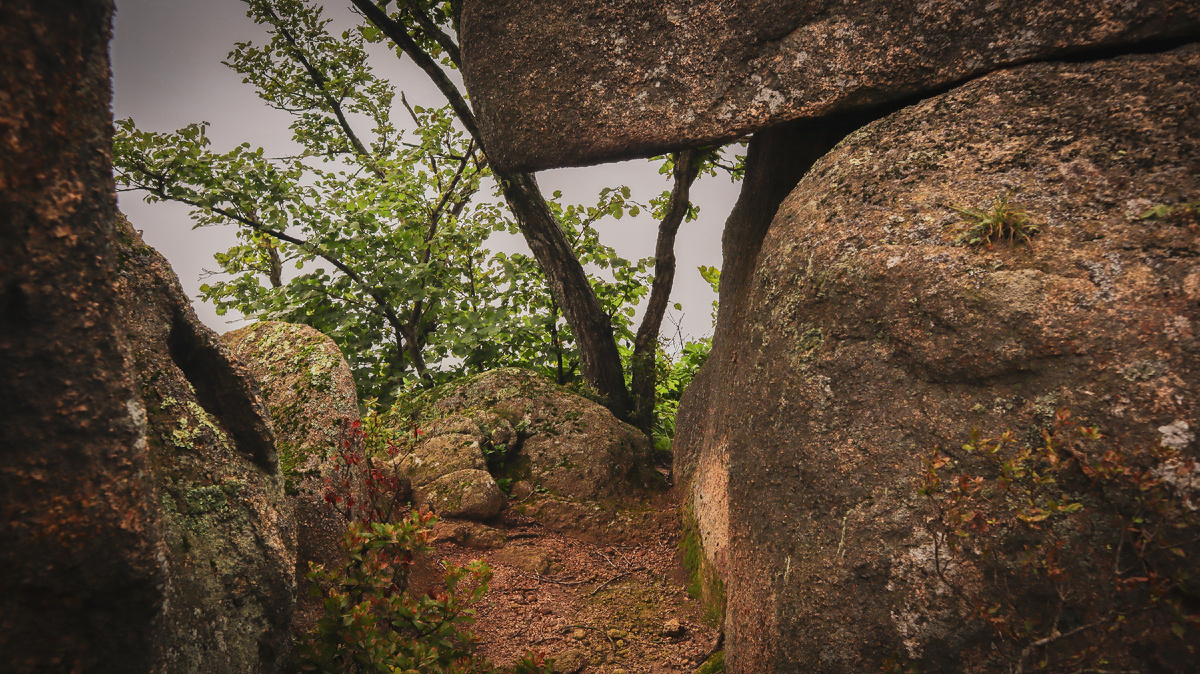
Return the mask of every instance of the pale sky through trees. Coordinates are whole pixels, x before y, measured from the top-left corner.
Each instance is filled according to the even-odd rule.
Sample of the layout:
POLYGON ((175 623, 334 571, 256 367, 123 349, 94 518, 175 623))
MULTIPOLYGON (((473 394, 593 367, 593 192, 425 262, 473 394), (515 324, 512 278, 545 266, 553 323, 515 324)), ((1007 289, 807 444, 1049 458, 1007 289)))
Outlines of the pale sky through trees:
MULTIPOLYGON (((224 151, 243 141, 263 148, 271 156, 292 153, 288 114, 267 107, 241 77, 220 63, 237 41, 266 42, 265 31, 249 19, 240 0, 118 0, 112 54, 114 84, 114 119, 132 117, 142 130, 169 132, 194 122, 207 121, 213 150, 224 151)), ((682 225, 676 248, 678 263, 672 302, 682 302, 686 314, 681 328, 693 338, 711 334, 709 307, 715 296, 695 268, 700 265, 720 267, 720 239, 723 223, 737 196, 738 186, 724 174, 699 179, 692 190, 693 203, 700 205, 700 219, 682 225)), ((218 268, 212 256, 234 244, 233 227, 214 227, 192 230, 187 206, 171 203, 145 204, 138 192, 119 194, 119 205, 146 240, 168 258, 190 297, 198 296, 203 270, 218 268)), ((590 167, 548 171, 537 174, 545 195, 562 189, 565 202, 593 204, 600 187, 629 185, 635 199, 643 203, 670 186, 669 176, 659 176, 654 165, 643 160, 590 167)), ((416 105, 441 106, 445 101, 421 71, 409 62, 399 60, 382 45, 369 45, 373 67, 416 105)), ((645 214, 637 219, 603 220, 598 227, 603 241, 629 260, 653 255, 657 223, 645 214)), ((195 301, 199 318, 219 333, 241 326, 228 324, 235 316, 218 317, 211 305, 195 301)), ((348 0, 332 0, 325 5, 337 31, 354 24, 348 0)), ((509 251, 525 249, 518 236, 490 240, 489 248, 509 251)), ((663 335, 675 332, 669 320, 664 322, 663 335)))

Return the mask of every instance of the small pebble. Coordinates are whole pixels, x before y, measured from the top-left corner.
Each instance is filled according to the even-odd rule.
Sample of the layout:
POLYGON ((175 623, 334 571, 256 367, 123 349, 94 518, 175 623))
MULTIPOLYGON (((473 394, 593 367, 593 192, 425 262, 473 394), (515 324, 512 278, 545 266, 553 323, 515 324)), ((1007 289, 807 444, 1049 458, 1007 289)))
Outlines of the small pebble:
POLYGON ((664 622, 662 630, 662 635, 669 637, 679 637, 683 635, 685 631, 677 619, 671 619, 664 622))

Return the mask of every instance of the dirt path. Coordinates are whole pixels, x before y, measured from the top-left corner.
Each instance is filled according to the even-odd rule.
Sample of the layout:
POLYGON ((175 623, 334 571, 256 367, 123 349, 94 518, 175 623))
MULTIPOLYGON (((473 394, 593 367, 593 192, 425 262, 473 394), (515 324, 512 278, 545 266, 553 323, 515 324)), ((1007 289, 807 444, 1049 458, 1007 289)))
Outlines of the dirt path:
POLYGON ((495 570, 490 590, 479 606, 475 634, 480 638, 479 652, 498 664, 509 664, 529 649, 540 650, 557 659, 555 671, 616 674, 693 672, 714 650, 719 632, 704 621, 702 605, 688 596, 678 550, 678 518, 668 505, 661 505, 655 519, 659 524, 617 544, 591 542, 549 531, 528 518, 509 511, 495 529, 447 521, 439 525, 435 542, 437 559, 458 564, 482 558, 495 570), (507 538, 502 548, 488 550, 472 549, 453 541, 465 538, 496 544, 507 538))

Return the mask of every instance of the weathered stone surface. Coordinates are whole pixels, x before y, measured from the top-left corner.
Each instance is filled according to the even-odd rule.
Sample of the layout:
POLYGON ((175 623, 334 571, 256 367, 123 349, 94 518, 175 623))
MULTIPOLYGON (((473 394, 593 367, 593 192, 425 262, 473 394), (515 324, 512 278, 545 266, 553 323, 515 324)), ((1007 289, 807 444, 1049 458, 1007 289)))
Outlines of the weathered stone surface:
POLYGON ((200 323, 168 263, 122 219, 116 233, 123 319, 132 347, 132 364, 137 376, 148 421, 149 464, 161 513, 161 533, 167 574, 162 609, 154 630, 160 654, 157 671, 267 672, 283 670, 291 651, 287 625, 291 623, 295 589, 295 532, 290 501, 285 497, 267 409, 248 370, 233 358, 216 334, 200 323))
MULTIPOLYGON (((644 435, 629 425, 620 422, 603 406, 570 392, 531 372, 509 368, 483 373, 440 393, 428 413, 432 418, 467 417, 474 419, 492 452, 496 454, 505 478, 526 479, 552 493, 577 499, 605 499, 631 494, 645 486, 651 471, 645 465, 650 446, 644 435)), ((469 438, 473 436, 441 436, 469 438)))
POLYGON ((327 336, 310 326, 272 321, 263 321, 222 335, 222 339, 238 359, 247 365, 260 387, 270 412, 276 435, 276 443, 281 468, 287 473, 305 474, 317 471, 333 450, 343 421, 353 421, 359 417, 356 389, 349 366, 336 344, 327 336))
POLYGON ((445 517, 475 520, 487 520, 499 514, 506 502, 505 497, 490 474, 486 470, 472 469, 464 469, 444 475, 414 490, 414 501, 417 505, 428 507, 435 513, 445 517))
POLYGON ((505 169, 535 169, 649 155, 670 149, 728 139, 793 120, 882 103, 937 89, 1003 66, 1058 57, 1093 48, 1200 34, 1200 5, 1191 0, 1152 0, 1138 3, 1037 1, 1000 3, 989 0, 858 0, 837 3, 808 0, 712 0, 609 0, 602 2, 547 0, 464 0, 462 14, 463 71, 492 164, 505 169))
MULTIPOLYGON (((349 520, 340 512, 328 506, 324 498, 332 480, 338 477, 334 456, 340 436, 347 424, 359 418, 356 389, 348 363, 332 339, 310 326, 280 322, 264 321, 222 335, 222 339, 241 362, 245 363, 261 389, 275 429, 280 465, 289 484, 297 534, 295 577, 298 590, 291 631, 295 638, 307 633, 323 613, 322 600, 307 593, 310 563, 318 563, 335 569, 345 561, 344 538, 349 520)), ((357 471, 351 478, 350 494, 361 503, 365 489, 361 471, 357 471)))
POLYGON ((155 662, 153 623, 161 608, 162 586, 169 576, 160 555, 159 515, 147 469, 145 412, 125 361, 128 346, 115 294, 115 253, 110 244, 117 210, 110 163, 111 125, 108 55, 112 3, 105 0, 16 0, 0 4, 0 664, 5 671, 147 672, 155 662))
MULTIPOLYGON (((1040 64, 996 72, 886 117, 851 134, 812 168, 786 200, 770 226, 738 304, 723 319, 728 329, 681 407, 675 467, 709 558, 725 578, 728 595, 726 639, 728 671, 876 671, 888 656, 914 659, 921 671, 996 671, 986 631, 935 577, 923 504, 916 492, 923 452, 962 446, 971 432, 1035 434, 1059 405, 1100 426, 1113 447, 1140 448, 1173 443, 1191 460, 1197 455, 1197 335, 1200 312, 1200 223, 1185 211, 1168 218, 1138 218, 1153 206, 1178 204, 1200 195, 1200 51, 1193 47, 1160 55, 1132 56, 1090 63, 1040 64), (954 243, 964 220, 950 205, 983 208, 1007 194, 1042 228, 1032 245, 974 248, 954 243)), ((1124 650, 1112 644, 1114 663, 1135 659, 1170 672, 1195 668, 1164 643, 1124 650)))
POLYGON ((441 477, 460 470, 485 470, 486 464, 477 435, 468 435, 460 433, 448 433, 424 439, 414 447, 411 453, 403 455, 394 460, 398 473, 410 479, 414 486, 425 485, 441 477))
POLYGON ((491 550, 503 548, 507 543, 507 538, 503 530, 476 522, 457 520, 439 520, 434 526, 430 542, 434 544, 448 541, 464 547, 482 550, 491 550))

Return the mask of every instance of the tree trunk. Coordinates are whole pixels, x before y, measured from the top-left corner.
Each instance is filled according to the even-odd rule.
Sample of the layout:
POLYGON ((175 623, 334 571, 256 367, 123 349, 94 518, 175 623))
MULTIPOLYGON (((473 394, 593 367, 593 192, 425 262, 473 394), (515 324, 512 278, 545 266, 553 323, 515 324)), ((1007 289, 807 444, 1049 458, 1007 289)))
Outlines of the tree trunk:
POLYGON ((674 184, 667 211, 660 225, 656 246, 656 256, 652 288, 646 311, 636 336, 631 363, 633 410, 630 422, 649 436, 652 431, 656 398, 656 359, 659 334, 672 289, 676 265, 674 245, 677 232, 690 206, 690 187, 698 176, 700 151, 686 150, 676 156, 674 171, 674 184))
POLYGON ((495 172, 495 177, 502 186, 505 197, 514 213, 522 233, 547 278, 573 332, 580 351, 583 377, 606 400, 606 405, 619 419, 629 419, 631 406, 610 318, 599 301, 563 230, 549 209, 532 174, 495 172))
MULTIPOLYGON (((506 199, 530 248, 550 282, 552 290, 563 310, 564 316, 574 332, 580 351, 584 378, 606 401, 606 406, 620 419, 629 419, 631 407, 610 319, 601 305, 561 227, 549 209, 532 174, 501 172, 493 169, 493 175, 502 187, 506 199)), ((351 0, 365 18, 377 27, 422 69, 443 94, 468 133, 487 152, 474 115, 466 99, 439 64, 416 43, 406 27, 389 16, 386 11, 371 0, 351 0)), ((435 30, 429 33, 438 39, 444 37, 435 30)))
POLYGON ((112 144, 108 50, 112 4, 111 0, 6 0, 0 3, 0 228, 0 624, 0 670, 155 672, 154 639, 167 580, 160 537, 160 514, 147 456, 146 414, 128 366, 132 363, 115 289, 117 254, 112 240, 117 210, 110 160, 112 144))

